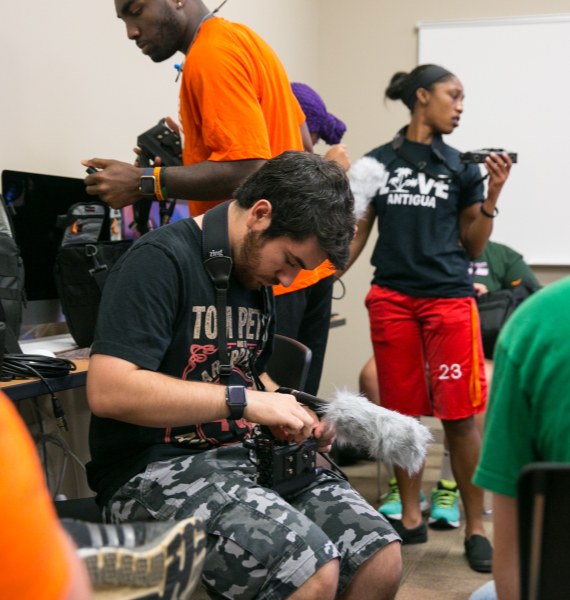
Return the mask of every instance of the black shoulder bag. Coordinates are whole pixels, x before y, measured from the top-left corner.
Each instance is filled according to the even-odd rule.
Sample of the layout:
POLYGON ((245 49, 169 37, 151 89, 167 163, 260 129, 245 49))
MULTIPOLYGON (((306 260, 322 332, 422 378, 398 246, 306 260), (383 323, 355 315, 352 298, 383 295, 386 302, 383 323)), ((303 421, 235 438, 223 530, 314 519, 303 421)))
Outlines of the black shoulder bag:
POLYGON ((532 294, 540 289, 533 281, 527 278, 512 283, 510 288, 487 293, 477 297, 476 300, 479 312, 483 349, 485 358, 492 359, 496 342, 500 332, 515 309, 532 294))
POLYGON ((104 286, 109 272, 122 255, 132 246, 132 240, 110 241, 100 241, 104 223, 108 222, 108 207, 101 202, 78 203, 70 207, 64 219, 65 231, 61 246, 56 257, 55 278, 58 293, 69 330, 76 343, 82 348, 90 347, 93 342, 98 311, 104 286))

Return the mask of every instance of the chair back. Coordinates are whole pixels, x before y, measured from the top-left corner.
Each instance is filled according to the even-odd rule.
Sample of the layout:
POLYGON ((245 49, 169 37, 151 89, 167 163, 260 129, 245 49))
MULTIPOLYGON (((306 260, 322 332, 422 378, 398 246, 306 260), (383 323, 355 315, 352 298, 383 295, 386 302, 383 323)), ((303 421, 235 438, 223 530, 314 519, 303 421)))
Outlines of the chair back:
POLYGON ((102 517, 101 512, 93 497, 88 498, 74 499, 62 501, 55 501, 54 503, 57 514, 60 519, 66 518, 69 519, 73 519, 95 523, 102 523, 102 517))
POLYGON ((290 338, 276 334, 274 337, 274 346, 273 353, 267 365, 266 370, 271 379, 281 386, 303 391, 306 381, 312 357, 312 353, 310 349, 301 343, 290 338))
POLYGON ((561 600, 569 598, 570 582, 570 498, 570 463, 533 463, 524 468, 519 477, 517 495, 520 565, 521 600, 561 600))

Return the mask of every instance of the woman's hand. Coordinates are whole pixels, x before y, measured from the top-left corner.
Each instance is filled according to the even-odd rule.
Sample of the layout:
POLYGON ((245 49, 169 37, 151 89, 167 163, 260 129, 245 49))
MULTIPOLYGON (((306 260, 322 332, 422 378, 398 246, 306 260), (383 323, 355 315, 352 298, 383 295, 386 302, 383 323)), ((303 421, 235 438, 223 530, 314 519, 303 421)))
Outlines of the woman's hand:
POLYGON ((325 158, 329 160, 334 160, 340 164, 346 172, 350 169, 351 162, 347 152, 347 148, 345 144, 338 144, 331 147, 327 153, 325 154, 325 158))
POLYGON ((489 174, 489 182, 487 199, 495 204, 504 184, 508 177, 513 163, 508 154, 504 153, 500 156, 492 152, 491 155, 485 159, 485 166, 489 174))

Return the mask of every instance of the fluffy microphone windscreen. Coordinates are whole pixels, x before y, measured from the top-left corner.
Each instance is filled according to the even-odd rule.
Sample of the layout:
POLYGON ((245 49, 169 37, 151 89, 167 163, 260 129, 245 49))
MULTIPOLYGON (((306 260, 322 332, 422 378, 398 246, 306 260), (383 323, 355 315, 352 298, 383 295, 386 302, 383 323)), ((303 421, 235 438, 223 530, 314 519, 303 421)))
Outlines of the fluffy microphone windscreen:
POLYGON ((418 420, 378 406, 370 402, 365 398, 346 389, 337 390, 334 398, 322 404, 325 418, 335 426, 338 443, 342 446, 349 445, 365 451, 380 461, 396 464, 412 475, 420 471, 424 463, 428 446, 433 438, 428 428, 420 424, 418 420))

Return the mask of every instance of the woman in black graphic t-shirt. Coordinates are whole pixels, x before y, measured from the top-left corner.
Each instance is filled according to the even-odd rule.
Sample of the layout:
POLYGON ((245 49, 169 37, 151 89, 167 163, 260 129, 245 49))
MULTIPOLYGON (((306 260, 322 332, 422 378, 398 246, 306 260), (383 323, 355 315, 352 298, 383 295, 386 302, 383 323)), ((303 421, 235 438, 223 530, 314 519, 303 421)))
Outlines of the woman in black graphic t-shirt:
MULTIPOLYGON (((449 442, 454 472, 466 511, 466 551, 471 568, 490 571, 492 550, 485 537, 482 521, 483 493, 470 483, 479 455, 480 439, 472 415, 485 410, 486 392, 480 336, 473 287, 468 272, 468 256, 479 256, 490 235, 498 197, 511 167, 510 157, 493 155, 485 164, 490 180, 486 199, 478 166, 460 164, 458 152, 443 142, 441 135, 450 133, 458 126, 463 109, 464 92, 461 82, 449 71, 434 65, 421 65, 408 74, 396 73, 385 93, 388 98, 402 100, 412 111, 411 123, 399 132, 392 142, 376 148, 355 164, 351 171, 351 181, 359 223, 351 254, 351 263, 356 259, 366 242, 377 216, 379 236, 371 259, 376 271, 367 300, 382 406, 411 416, 432 415, 441 419, 449 442), (429 376, 429 389, 426 375, 426 363, 429 376)), ((392 482, 392 497, 400 491, 401 511, 389 511, 404 544, 427 542, 427 530, 420 511, 421 474, 412 478, 403 470, 395 468, 397 482, 392 482)), ((437 497, 447 494, 448 506, 456 504, 457 489, 436 490, 437 497)), ((433 525, 458 526, 459 516, 453 520, 434 518, 433 525)))

